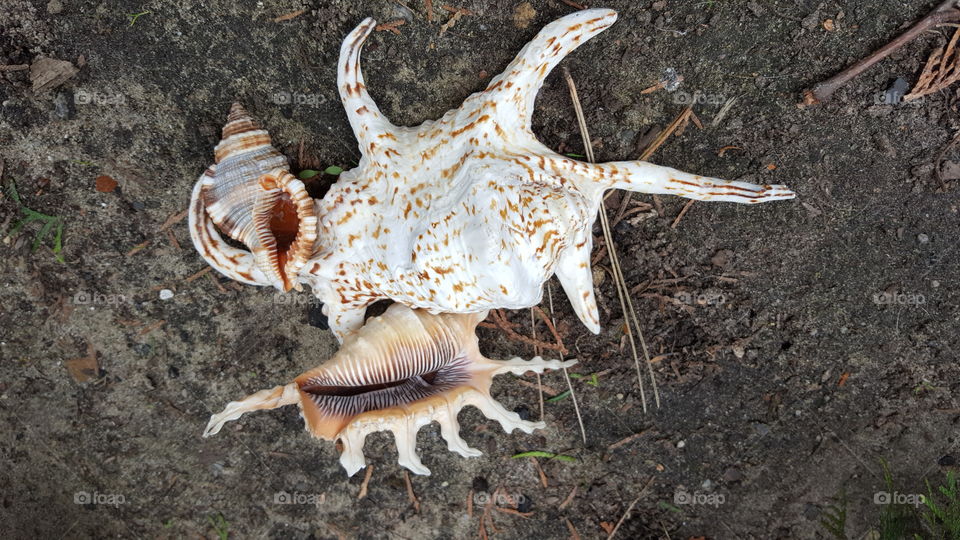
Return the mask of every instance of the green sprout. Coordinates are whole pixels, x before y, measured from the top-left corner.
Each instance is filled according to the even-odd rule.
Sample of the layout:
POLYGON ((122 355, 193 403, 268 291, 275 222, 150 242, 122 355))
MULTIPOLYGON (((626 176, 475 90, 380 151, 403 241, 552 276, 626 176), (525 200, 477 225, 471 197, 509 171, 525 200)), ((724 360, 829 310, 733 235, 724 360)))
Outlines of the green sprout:
POLYGON ((576 462, 576 458, 571 456, 543 451, 529 451, 516 454, 511 457, 515 459, 531 457, 532 458, 537 458, 554 459, 566 462, 576 462))
POLYGON ((130 23, 129 26, 133 26, 135 24, 139 17, 153 13, 150 11, 144 11, 142 12, 133 14, 129 14, 126 16, 130 19, 130 23))
MULTIPOLYGON (((314 170, 310 169, 303 170, 297 175, 299 179, 306 180, 314 177, 318 175, 321 171, 314 170)), ((324 174, 336 176, 340 175, 344 170, 341 166, 333 165, 326 168, 322 171, 324 174)))
POLYGON ((39 232, 35 234, 32 246, 32 251, 36 251, 50 232, 54 230, 53 245, 52 250, 56 259, 61 263, 65 262, 62 252, 63 221, 60 217, 48 215, 28 208, 23 204, 14 182, 11 180, 8 184, 8 192, 11 198, 18 206, 24 217, 16 222, 10 230, 7 236, 12 238, 26 225, 32 222, 42 222, 39 232))
POLYGON ((208 520, 215 531, 220 540, 227 540, 229 536, 229 524, 221 513, 219 513, 214 516, 208 516, 208 520))

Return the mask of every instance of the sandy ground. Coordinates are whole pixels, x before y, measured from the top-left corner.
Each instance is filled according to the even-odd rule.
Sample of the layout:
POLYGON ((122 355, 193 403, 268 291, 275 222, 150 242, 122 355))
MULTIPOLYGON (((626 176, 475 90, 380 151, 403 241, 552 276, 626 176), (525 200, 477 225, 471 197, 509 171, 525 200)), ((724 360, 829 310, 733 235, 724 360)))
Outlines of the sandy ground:
MULTIPOLYGON (((390 436, 368 438, 366 453, 374 467, 367 497, 357 500, 364 474, 346 478, 333 444, 310 440, 294 408, 246 416, 209 440, 199 437, 209 415, 231 400, 287 380, 331 355, 337 345, 308 295, 278 297, 270 290, 235 286, 212 273, 188 280, 207 266, 192 248, 182 213, 196 178, 208 165, 230 102, 240 99, 268 129, 296 168, 351 167, 360 157, 335 93, 335 63, 341 38, 366 15, 406 24, 373 35, 363 53, 367 84, 381 108, 396 124, 412 125, 438 116, 484 86, 544 24, 574 9, 559 1, 460 1, 471 13, 440 35, 451 14, 436 0, 431 22, 422 2, 302 2, 6 0, 0 14, 0 64, 32 64, 42 55, 82 65, 76 74, 49 92, 32 90, 28 70, 0 73, 0 152, 4 187, 14 181, 26 207, 61 219, 63 263, 53 253, 52 231, 32 250, 41 222, 9 234, 22 215, 8 191, 0 203, 3 242, 0 296, 0 529, 5 537, 125 537, 466 538, 480 535, 483 502, 499 487, 495 505, 531 512, 525 517, 493 510, 484 525, 491 538, 525 538, 604 537, 635 502, 618 538, 808 538, 827 535, 821 523, 842 492, 847 497, 847 536, 858 539, 878 526, 885 459, 900 493, 911 496, 941 482, 958 455, 958 198, 955 184, 942 189, 933 174, 938 155, 959 127, 955 88, 907 105, 883 104, 882 95, 898 77, 912 82, 947 31, 925 36, 872 69, 823 107, 798 109, 799 91, 877 48, 931 8, 933 1, 611 1, 621 20, 563 62, 577 80, 599 160, 636 159, 654 127, 665 127, 690 101, 704 125, 671 138, 652 160, 699 174, 792 186, 798 200, 754 207, 697 203, 672 227, 685 201, 668 198, 615 227, 616 242, 652 354, 662 406, 644 412, 611 278, 599 284, 603 333, 586 333, 561 295, 555 294, 559 330, 580 360, 573 383, 588 439, 582 442, 572 398, 545 403, 543 432, 506 435, 472 408, 460 414, 464 437, 485 455, 468 461, 448 452, 435 425, 421 430, 418 446, 433 476, 412 478, 413 504, 390 436), (678 90, 640 94, 670 68, 684 78, 678 90), (540 459, 546 488, 532 460, 510 456, 533 449, 571 456, 573 461, 540 459), (106 174, 119 183, 111 193, 95 190, 95 179, 106 174)), ((538 98, 534 131, 551 148, 583 153, 564 80, 554 72, 538 98)), ((507 407, 539 418, 538 392, 502 376, 493 392, 507 407)), ((480 329, 481 348, 489 357, 532 356, 532 349, 494 330, 480 329)), ((565 379, 554 372, 542 384, 563 391, 565 379)))

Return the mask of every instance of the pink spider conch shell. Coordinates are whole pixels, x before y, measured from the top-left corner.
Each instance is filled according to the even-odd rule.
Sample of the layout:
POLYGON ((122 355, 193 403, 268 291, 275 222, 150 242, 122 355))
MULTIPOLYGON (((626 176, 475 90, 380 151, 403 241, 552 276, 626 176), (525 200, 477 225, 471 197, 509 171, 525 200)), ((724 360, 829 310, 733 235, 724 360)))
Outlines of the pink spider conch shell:
POLYGON ((382 316, 371 318, 359 331, 348 336, 340 350, 328 361, 302 374, 289 384, 258 392, 238 401, 229 403, 221 413, 212 416, 204 433, 205 437, 218 433, 223 425, 247 412, 295 404, 299 406, 308 431, 317 438, 342 442, 340 462, 350 476, 367 465, 362 450, 367 434, 378 431, 393 431, 398 451, 399 464, 417 474, 430 475, 415 451, 417 433, 422 426, 437 421, 450 450, 466 457, 477 457, 482 453, 470 447, 459 435, 458 411, 469 404, 475 406, 487 417, 498 421, 508 434, 516 428, 528 433, 545 427, 545 423, 524 421, 515 413, 507 410, 490 396, 492 376, 509 372, 519 375, 529 371, 541 373, 545 370, 573 366, 577 360, 564 361, 514 358, 508 361, 489 360, 479 352, 475 329, 487 313, 434 315, 424 310, 414 310, 400 304, 392 304, 382 316))
MULTIPOLYGON (((601 327, 591 272, 592 227, 605 191, 613 188, 653 194, 670 194, 698 200, 753 204, 794 198, 795 194, 783 185, 761 185, 704 177, 638 160, 593 164, 558 155, 537 140, 530 127, 536 95, 548 73, 571 51, 615 22, 616 12, 604 9, 581 10, 547 25, 489 85, 440 118, 414 127, 396 127, 382 114, 366 90, 360 67, 361 47, 376 25, 368 18, 347 36, 340 51, 337 88, 362 155, 359 166, 343 173, 315 209, 318 223, 314 253, 297 275, 323 303, 331 328, 340 340, 362 325, 366 307, 384 298, 437 313, 470 313, 496 308, 522 309, 540 303, 544 281, 556 274, 580 320, 595 334, 601 327)), ((211 264, 226 275, 253 275, 250 259, 227 260, 213 245, 201 244, 197 247, 211 264)), ((192 217, 191 224, 214 233, 205 214, 192 217)))

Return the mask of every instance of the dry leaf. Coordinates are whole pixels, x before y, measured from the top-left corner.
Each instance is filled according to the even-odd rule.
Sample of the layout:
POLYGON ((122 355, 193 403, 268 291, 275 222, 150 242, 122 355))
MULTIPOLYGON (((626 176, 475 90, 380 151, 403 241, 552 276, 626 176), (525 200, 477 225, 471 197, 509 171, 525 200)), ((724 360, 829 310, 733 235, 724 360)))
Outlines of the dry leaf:
POLYGON ((823 21, 822 25, 825 30, 829 32, 833 32, 836 29, 834 21, 831 19, 827 19, 823 21))
POLYGON ((95 187, 96 191, 106 193, 113 192, 117 188, 118 184, 112 177, 105 175, 100 175, 95 180, 95 187))
POLYGON ((42 92, 55 88, 76 74, 78 70, 71 62, 49 58, 39 57, 30 67, 30 78, 34 92, 42 92))
POLYGON ((92 344, 87 343, 87 356, 78 358, 71 359, 66 361, 66 366, 70 375, 76 382, 81 383, 85 382, 93 378, 97 377, 99 369, 96 355, 96 351, 92 344))

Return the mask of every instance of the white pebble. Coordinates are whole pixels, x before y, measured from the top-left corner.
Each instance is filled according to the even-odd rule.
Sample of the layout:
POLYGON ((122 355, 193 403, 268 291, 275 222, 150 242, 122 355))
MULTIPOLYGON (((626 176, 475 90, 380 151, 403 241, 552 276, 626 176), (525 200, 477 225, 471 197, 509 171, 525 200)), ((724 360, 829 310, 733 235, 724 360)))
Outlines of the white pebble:
POLYGON ((172 298, 173 298, 174 294, 171 290, 167 289, 162 289, 159 293, 159 298, 162 300, 168 300, 172 298))
POLYGON ((677 448, 680 449, 684 448, 686 444, 684 440, 680 440, 677 444, 677 448))

